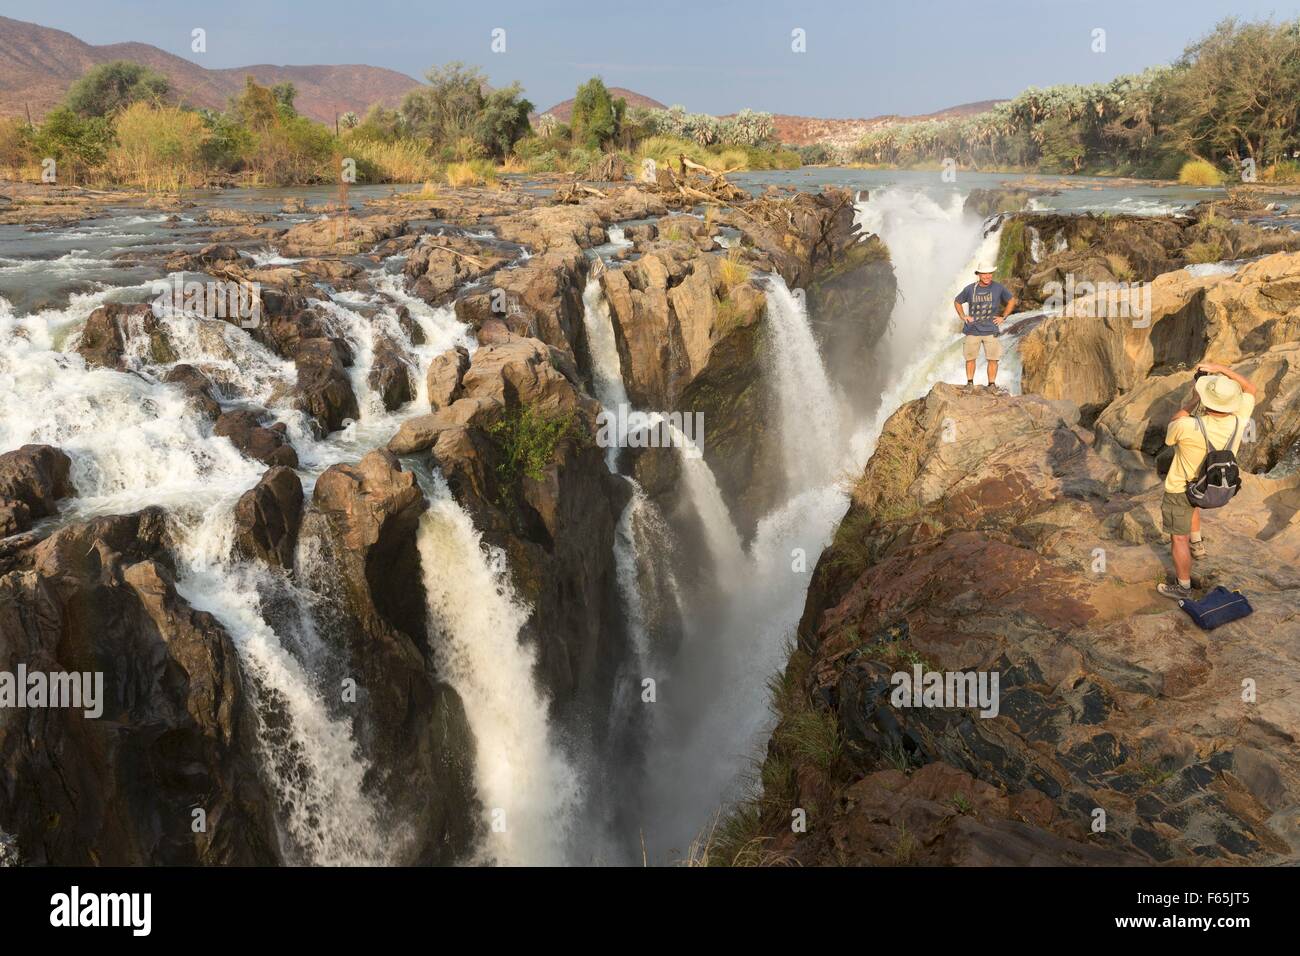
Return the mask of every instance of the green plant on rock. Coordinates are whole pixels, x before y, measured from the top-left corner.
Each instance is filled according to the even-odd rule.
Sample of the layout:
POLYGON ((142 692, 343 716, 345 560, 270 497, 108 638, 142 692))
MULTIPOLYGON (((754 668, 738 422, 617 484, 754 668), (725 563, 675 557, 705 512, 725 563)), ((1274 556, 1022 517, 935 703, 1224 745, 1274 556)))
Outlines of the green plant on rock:
POLYGON ((497 445, 500 453, 496 474, 504 495, 510 495, 524 476, 538 482, 542 480, 560 442, 577 431, 573 412, 561 415, 549 414, 532 404, 524 404, 510 411, 503 418, 486 428, 497 445))

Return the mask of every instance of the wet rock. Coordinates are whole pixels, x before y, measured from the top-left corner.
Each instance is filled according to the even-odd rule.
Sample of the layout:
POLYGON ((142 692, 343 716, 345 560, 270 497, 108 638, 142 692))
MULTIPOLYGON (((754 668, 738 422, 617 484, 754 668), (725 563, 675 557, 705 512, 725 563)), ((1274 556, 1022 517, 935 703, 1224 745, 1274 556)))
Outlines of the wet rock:
POLYGON ((147 304, 134 304, 108 303, 94 310, 83 325, 74 348, 89 365, 118 370, 125 368, 126 343, 132 323, 138 324, 141 328, 157 325, 151 307, 147 304))
POLYGON ((185 394, 195 412, 207 421, 215 421, 221 413, 221 407, 215 396, 212 383, 203 372, 191 365, 182 363, 174 366, 164 375, 164 382, 177 385, 185 394))
POLYGON ((335 341, 327 338, 314 338, 300 341, 292 355, 299 375, 294 390, 294 405, 312 416, 326 435, 343 427, 347 421, 357 419, 359 415, 358 403, 345 367, 344 357, 335 341))
POLYGON ((287 426, 283 423, 276 423, 268 427, 262 425, 260 413, 248 410, 233 410, 221 414, 213 428, 213 435, 228 438, 237 449, 247 456, 271 466, 298 467, 298 457, 287 436, 287 426))
POLYGON ((326 630, 341 644, 348 664, 344 675, 355 679, 361 696, 356 725, 377 774, 375 784, 393 809, 396 819, 411 821, 414 841, 409 857, 419 863, 450 863, 463 856, 476 836, 472 767, 474 746, 461 701, 453 689, 439 679, 433 667, 417 532, 427 502, 414 478, 388 451, 376 450, 354 464, 333 465, 318 478, 300 536, 312 542, 318 554, 314 568, 300 569, 323 587, 337 594, 346 612, 326 630))
POLYGON ((59 449, 50 445, 30 444, 0 455, 0 537, 28 530, 33 520, 56 514, 58 508, 57 501, 76 494, 70 478, 71 459, 59 449))
POLYGON ((407 222, 402 216, 382 214, 376 215, 326 217, 293 226, 277 239, 276 244, 282 255, 290 257, 331 257, 356 255, 367 251, 378 243, 406 232, 407 222))
POLYGON ((412 378, 413 370, 405 352, 389 338, 380 335, 376 341, 368 383, 379 395, 385 410, 392 411, 414 399, 416 387, 412 378))
POLYGON ((176 591, 164 541, 165 517, 159 508, 136 514, 95 519, 62 528, 17 556, 18 565, 0 576, 0 671, 14 672, 19 662, 51 672, 102 673, 102 714, 93 718, 71 708, 34 709, 0 724, 0 827, 15 838, 27 865, 267 865, 279 862, 278 837, 257 757, 257 719, 233 642, 213 616, 192 609, 176 591), (194 833, 193 809, 205 809, 207 828, 194 833))
POLYGON ((467 349, 457 346, 435 357, 430 363, 427 375, 427 387, 431 406, 435 411, 453 403, 463 394, 462 379, 470 364, 470 357, 467 349))
POLYGON ((268 469, 256 485, 240 498, 235 509, 236 544, 244 554, 283 568, 292 568, 303 500, 301 481, 292 467, 275 466, 268 469))

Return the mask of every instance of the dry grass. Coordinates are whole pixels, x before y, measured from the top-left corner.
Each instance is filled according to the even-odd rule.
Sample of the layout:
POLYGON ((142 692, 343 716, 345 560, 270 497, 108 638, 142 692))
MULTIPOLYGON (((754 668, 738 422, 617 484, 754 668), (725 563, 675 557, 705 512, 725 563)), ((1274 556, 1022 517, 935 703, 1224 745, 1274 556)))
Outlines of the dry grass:
POLYGON ((470 186, 483 186, 497 183, 497 169, 493 164, 485 160, 476 159, 452 163, 446 167, 445 176, 449 185, 455 188, 470 186))

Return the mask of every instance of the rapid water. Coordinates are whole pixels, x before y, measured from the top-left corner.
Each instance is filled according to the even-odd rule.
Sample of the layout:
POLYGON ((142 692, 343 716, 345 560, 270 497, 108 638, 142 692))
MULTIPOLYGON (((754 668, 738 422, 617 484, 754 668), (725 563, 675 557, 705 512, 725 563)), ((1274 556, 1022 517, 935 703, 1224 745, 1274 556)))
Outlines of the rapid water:
MULTIPOLYGON (((369 765, 356 743, 350 718, 326 705, 338 689, 324 685, 333 653, 317 634, 316 614, 325 597, 308 586, 318 570, 311 548, 301 541, 294 577, 235 554, 234 505, 265 471, 194 414, 181 391, 161 380, 174 364, 192 363, 212 379, 223 408, 265 407, 270 419, 284 422, 300 459, 306 493, 329 464, 354 460, 389 438, 403 419, 428 407, 425 374, 430 359, 454 344, 474 348, 474 338, 449 307, 435 309, 406 293, 400 277, 385 264, 366 276, 373 291, 324 293, 311 302, 332 333, 346 340, 356 359, 348 373, 359 403, 360 418, 321 440, 287 397, 298 376, 294 365, 271 352, 233 324, 165 310, 158 321, 173 356, 159 363, 138 321, 128 328, 127 372, 91 367, 74 351, 80 326, 95 308, 108 301, 149 299, 149 284, 70 294, 65 306, 19 314, 8 300, 0 299, 0 450, 35 441, 60 446, 72 457, 76 497, 64 502, 56 524, 95 514, 127 513, 153 504, 167 508, 177 564, 177 590, 193 607, 212 613, 233 638, 254 706, 263 775, 277 801, 281 848, 288 862, 330 865, 402 863, 411 834, 403 821, 391 819, 364 787, 369 765), (392 342, 409 362, 418 398, 395 412, 385 411, 368 380, 379 338, 392 342), (422 333, 423 343, 413 342, 397 318, 403 306, 422 333)), ((483 805, 506 813, 502 821, 488 819, 482 858, 502 862, 560 862, 577 781, 550 747, 546 709, 532 679, 532 654, 515 637, 527 613, 504 584, 504 565, 491 570, 468 518, 435 479, 434 502, 421 527, 419 543, 442 640, 437 652, 462 695, 478 747, 477 780, 483 805)))
POLYGON ((475 741, 475 776, 487 834, 479 849, 478 861, 510 865, 556 865, 564 863, 580 795, 579 773, 554 740, 548 723, 547 702, 534 681, 535 649, 520 642, 519 633, 532 611, 514 592, 502 552, 487 552, 468 514, 456 502, 439 475, 424 482, 432 505, 421 519, 418 542, 425 587, 428 597, 438 669, 460 694, 475 741))

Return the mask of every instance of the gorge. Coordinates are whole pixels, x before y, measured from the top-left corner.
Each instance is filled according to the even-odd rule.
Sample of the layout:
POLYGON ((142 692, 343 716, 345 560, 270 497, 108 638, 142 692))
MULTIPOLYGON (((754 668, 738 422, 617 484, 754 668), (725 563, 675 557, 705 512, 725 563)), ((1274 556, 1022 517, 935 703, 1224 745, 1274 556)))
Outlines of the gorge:
POLYGON ((1181 205, 1141 218, 1066 208, 982 214, 971 193, 918 173, 871 181, 790 186, 779 175, 739 177, 748 198, 698 209, 647 184, 609 184, 575 201, 527 183, 407 194, 361 189, 347 213, 233 193, 203 200, 248 215, 233 226, 183 203, 171 211, 123 208, 39 234, 0 234, 0 635, 0 667, 104 673, 103 717, 43 710, 0 721, 0 824, 24 862, 70 864, 590 864, 897 861, 900 841, 919 859, 964 863, 1020 854, 1058 861, 1292 858, 1294 833, 1277 831, 1297 789, 1294 716, 1285 701, 1232 732, 1208 692, 1229 674, 1170 608, 1144 605, 1137 584, 1156 569, 1150 490, 1159 428, 1197 360, 1240 362, 1268 384, 1247 466, 1257 473, 1224 535, 1271 557, 1269 572, 1230 559, 1221 572, 1258 594, 1254 653, 1286 658, 1295 551, 1294 279, 1300 242, 1290 230, 1181 205), (1013 396, 967 395, 950 304, 979 260, 994 258, 1025 302, 1002 369, 1013 396), (876 699, 899 660, 965 670, 1000 662, 1002 713, 977 731, 941 709, 885 719, 876 699), (1153 289, 1150 329, 1042 314, 1042 289, 1063 274, 1117 279, 1115 256, 1153 289), (179 275, 259 285, 263 318, 255 327, 150 301, 151 282, 179 275), (632 412, 659 426, 673 413, 703 421, 703 441, 630 441, 632 412), (1215 271, 1186 269, 1186 246, 1216 228, 1231 262, 1215 271), (1111 575, 1087 580, 1077 568, 1097 545, 1108 550, 1111 575), (1108 837, 1087 836, 1086 815, 1100 804, 1118 821, 1108 837), (1176 841, 1157 825, 1178 811, 1205 823, 1176 841), (790 832, 792 809, 808 810, 809 833, 790 832), (1155 663, 1136 655, 1140 637, 1157 642, 1155 663), (951 813, 952 792, 975 809, 951 813))

